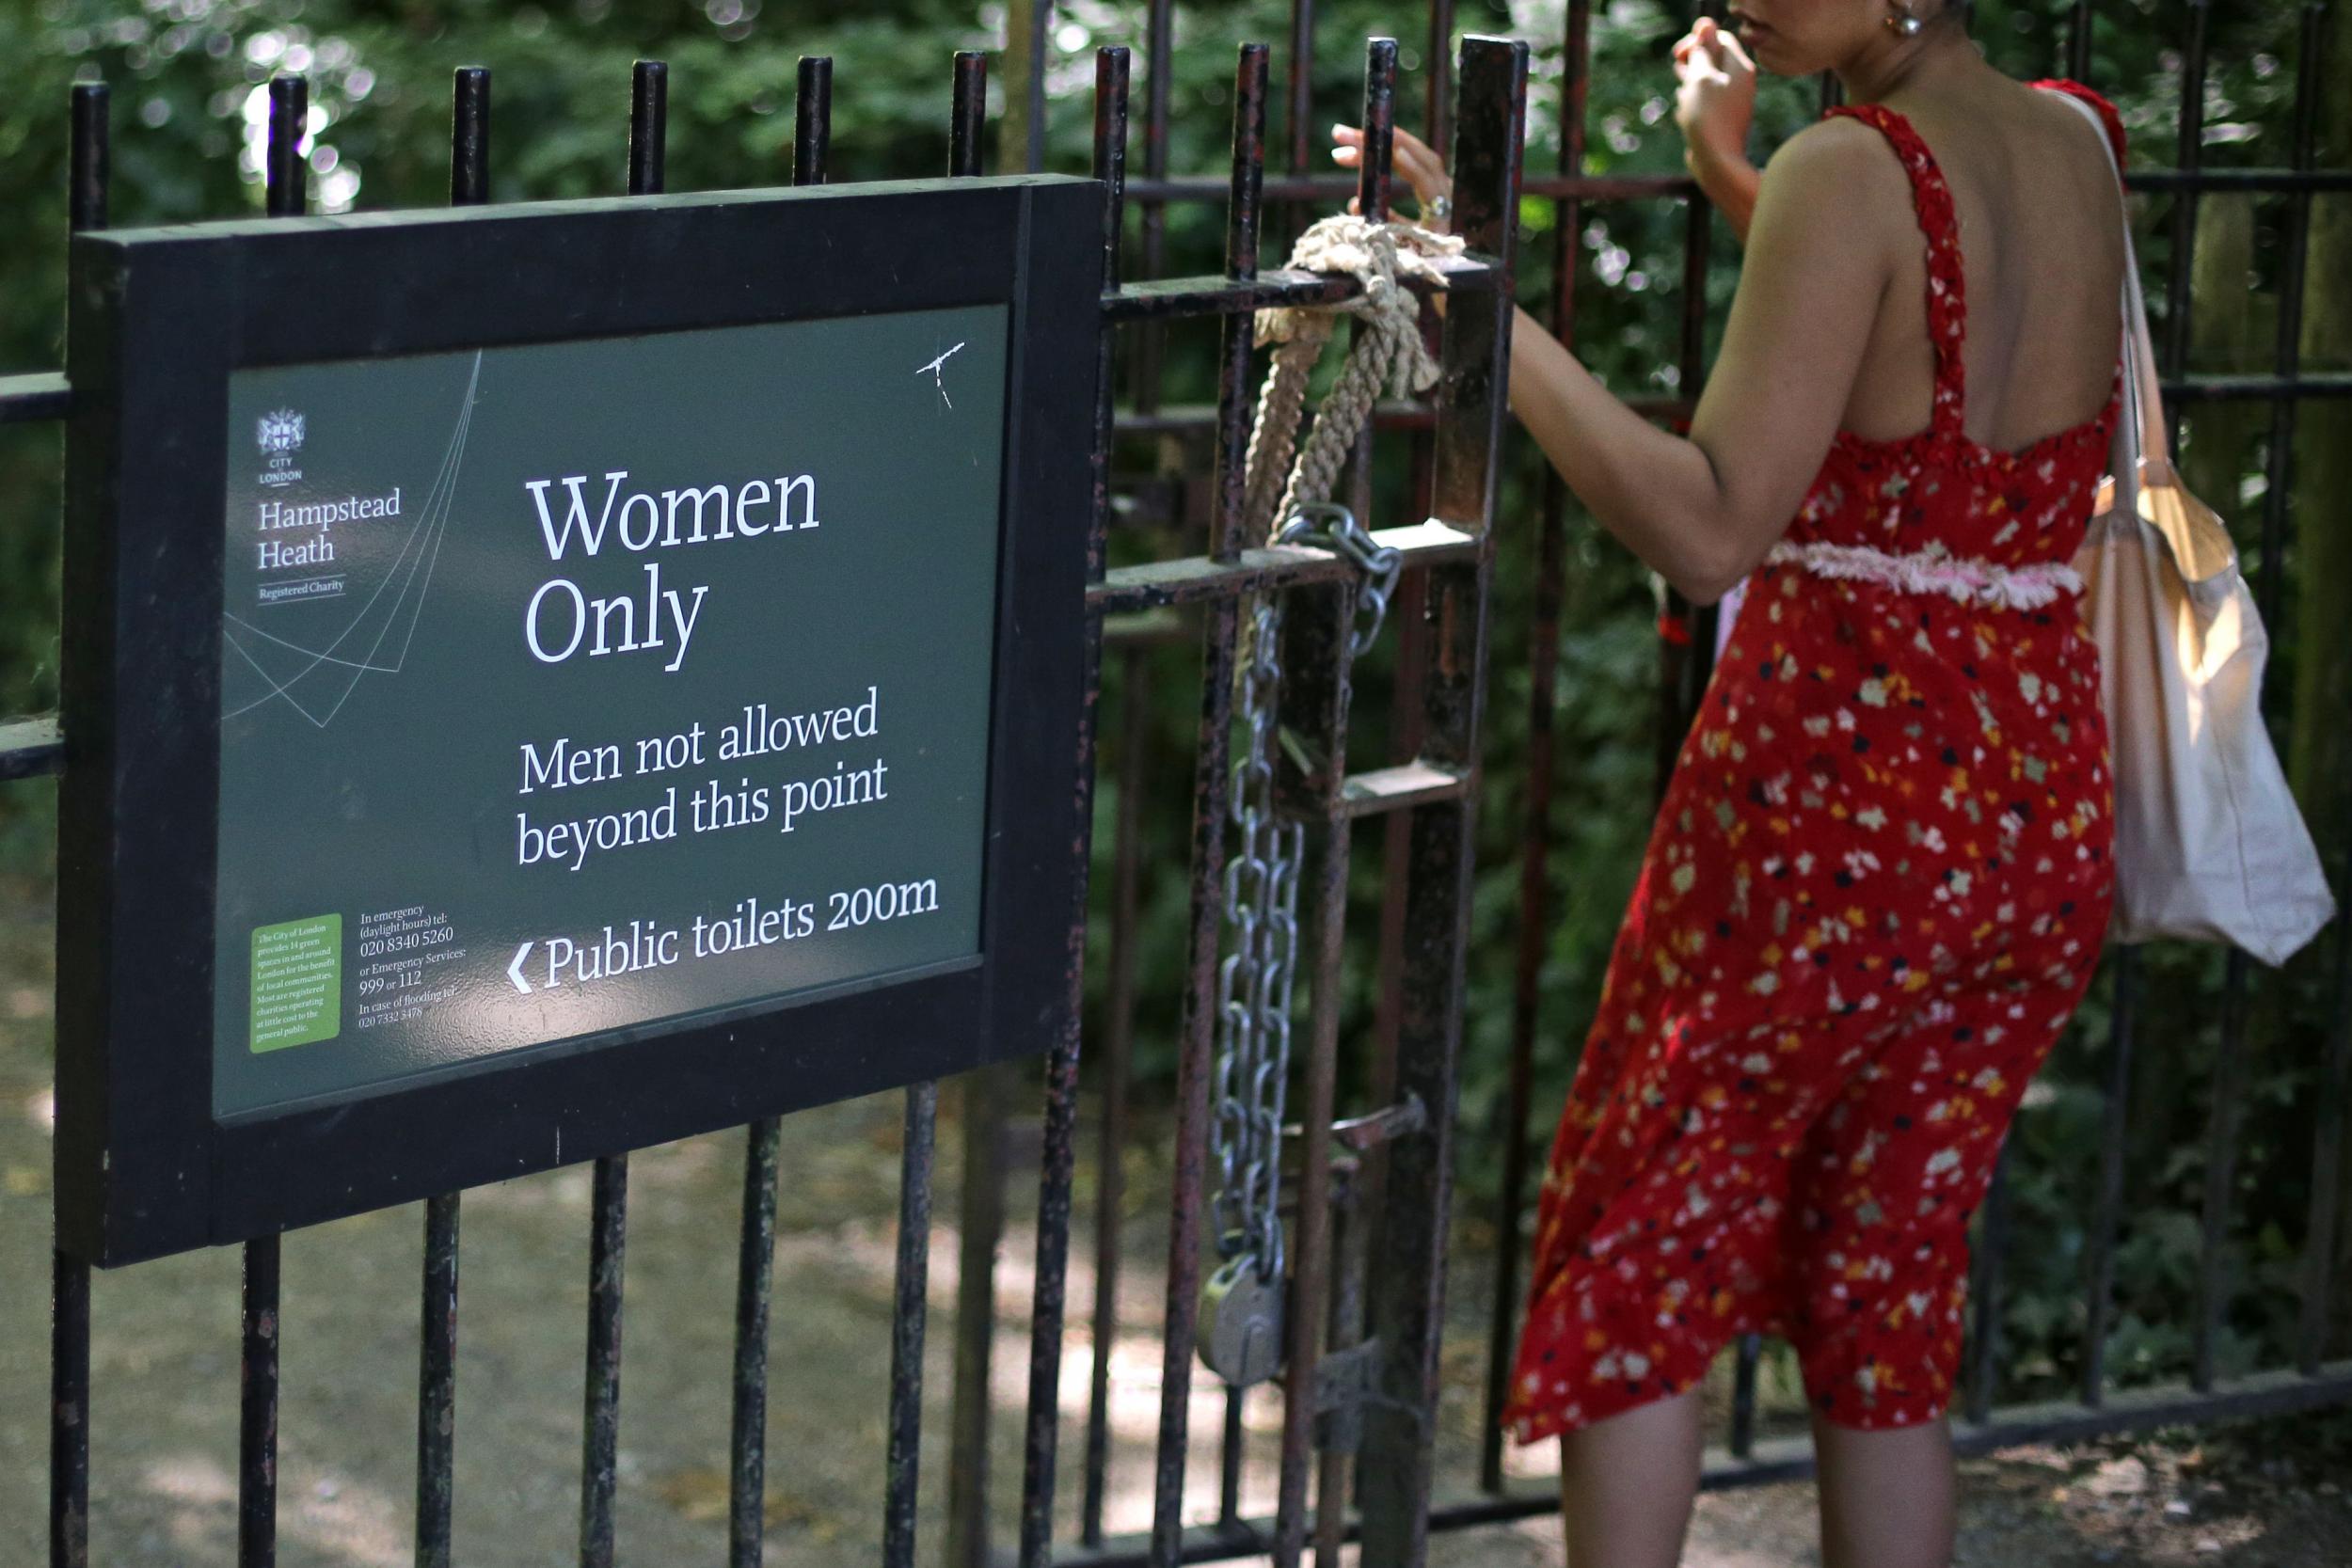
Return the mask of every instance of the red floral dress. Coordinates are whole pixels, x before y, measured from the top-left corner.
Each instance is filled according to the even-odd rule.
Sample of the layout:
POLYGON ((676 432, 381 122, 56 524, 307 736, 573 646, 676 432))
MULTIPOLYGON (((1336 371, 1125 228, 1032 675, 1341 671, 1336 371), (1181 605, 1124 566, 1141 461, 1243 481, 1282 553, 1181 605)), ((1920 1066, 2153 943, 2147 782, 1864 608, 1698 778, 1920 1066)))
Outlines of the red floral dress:
POLYGON ((1951 195, 1929 150, 1900 115, 1872 104, 1839 110, 1883 134, 1909 174, 1924 235, 1937 371, 1930 428, 1899 441, 1839 435, 1774 560, 1756 575, 1668 785, 1557 1135, 1539 1206, 1532 1291, 1504 1421, 1523 1443, 1689 1389, 1734 1336, 1776 1333, 1797 1347, 1810 1401, 1830 1420, 1865 1429, 1930 1421, 1947 1408, 1960 1355, 1970 1214, 1982 1196, 2014 1106, 2093 975, 2109 911, 2111 798, 2096 654, 2068 592, 2026 607, 1901 577, 1826 574, 1831 558, 1958 564, 2002 580, 2060 569, 2083 540, 2116 410, 2007 454, 1963 436, 1966 299, 1951 195))

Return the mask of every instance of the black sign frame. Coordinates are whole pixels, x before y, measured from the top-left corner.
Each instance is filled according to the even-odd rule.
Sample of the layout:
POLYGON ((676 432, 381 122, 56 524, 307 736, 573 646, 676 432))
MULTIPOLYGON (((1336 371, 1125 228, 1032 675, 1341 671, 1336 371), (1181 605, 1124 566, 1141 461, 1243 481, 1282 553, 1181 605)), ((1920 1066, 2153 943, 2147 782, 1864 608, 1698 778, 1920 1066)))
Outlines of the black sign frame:
POLYGON ((1020 176, 559 202, 81 233, 72 245, 64 660, 57 981, 56 1207, 59 1248, 101 1267, 241 1240, 661 1142, 1045 1050, 1072 1008, 1068 933, 1085 895, 1076 770, 1084 694, 1085 596, 1105 188, 1093 180, 1020 176), (615 1031, 592 1048, 223 1124, 212 1106, 214 941, 228 378, 245 368, 989 304, 1010 313, 980 958, 950 971, 615 1031))

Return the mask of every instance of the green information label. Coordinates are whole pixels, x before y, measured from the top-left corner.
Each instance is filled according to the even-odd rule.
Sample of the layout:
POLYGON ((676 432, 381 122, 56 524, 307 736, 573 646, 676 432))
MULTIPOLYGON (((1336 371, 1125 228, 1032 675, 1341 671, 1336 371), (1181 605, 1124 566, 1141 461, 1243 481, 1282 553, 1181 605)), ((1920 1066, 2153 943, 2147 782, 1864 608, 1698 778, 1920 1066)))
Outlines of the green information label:
POLYGON ((252 932, 250 991, 250 1050, 257 1053, 334 1038, 341 1029, 342 943, 340 913, 262 927, 252 932))
POLYGON ((231 377, 222 641, 214 1085, 215 1113, 229 1117, 477 1070, 484 1063, 639 1037, 675 1020, 747 1017, 786 999, 977 962, 1004 453, 1008 310, 991 306, 238 372, 231 377))

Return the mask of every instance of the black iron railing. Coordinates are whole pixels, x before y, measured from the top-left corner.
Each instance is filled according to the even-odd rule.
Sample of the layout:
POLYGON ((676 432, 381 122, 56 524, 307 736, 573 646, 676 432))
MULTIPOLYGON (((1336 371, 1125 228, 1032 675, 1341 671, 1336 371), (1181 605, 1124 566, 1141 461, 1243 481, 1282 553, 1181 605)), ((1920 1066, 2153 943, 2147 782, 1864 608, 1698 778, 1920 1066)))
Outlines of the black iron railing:
MULTIPOLYGON (((1400 973, 1411 1001, 1386 1065, 1390 1099, 1418 1112, 1386 1118, 1385 1224, 1346 1247, 1381 1279, 1344 1323, 1364 1370, 1360 1449, 1385 1481, 1371 1507, 1369 1562, 1417 1561, 1430 1485, 1429 1403, 1435 1390, 1486 625, 1525 85, 1524 46, 1475 39, 1464 46, 1457 227, 1471 249, 1449 269, 1455 305, 1439 351, 1444 372, 1424 414, 1436 452, 1422 521, 1384 532, 1418 587, 1411 621, 1439 657, 1414 693, 1417 766, 1352 777, 1344 771, 1356 570, 1328 550, 1248 539, 1241 499, 1252 380, 1251 313, 1265 303, 1339 302, 1360 285, 1258 267, 1269 52, 1252 44, 1239 54, 1225 271, 1220 276, 1119 284, 1128 120, 1126 51, 1104 50, 1098 60, 1094 171, 1110 188, 1096 438, 1094 526, 1088 540, 1089 689, 1099 688, 1104 641, 1128 651, 1168 631, 1184 606, 1201 634, 1202 705, 1194 789, 1193 940, 1179 1091, 1179 1180, 1172 1209, 1165 1386, 1152 1555, 1165 1561, 1200 1551, 1182 1527, 1186 1415, 1199 1276, 1236 638, 1245 600, 1272 593, 1286 597, 1284 727, 1312 758, 1285 787, 1314 845, 1318 940, 1307 1111, 1308 1208, 1292 1254, 1307 1298, 1326 1290, 1338 1240, 1326 1217, 1348 832, 1357 818, 1384 815, 1409 825, 1409 865, 1422 888, 1400 973), (1215 521, 1205 555, 1109 570, 1106 546, 1117 347, 1122 331, 1198 319, 1222 324, 1215 521)), ((1019 1560, 1051 1561, 1064 1292, 1077 1125, 1079 1042, 1074 1023, 1045 1049, 1041 1195, 1019 1560)), ((615 1530, 629 1163, 617 1154, 596 1160, 591 1202, 579 1552, 591 1568, 621 1560, 615 1530)), ((908 1089, 882 1525, 883 1561, 914 1561, 936 1085, 908 1089)), ((772 1118, 748 1126, 739 1243, 728 1560, 760 1561, 768 1338, 779 1125, 772 1118)), ((416 1540, 421 1563, 456 1561, 452 1537, 460 1197, 452 1192, 423 1203, 416 1540)), ((244 1246, 238 1561, 258 1568, 276 1556, 280 1246, 274 1235, 244 1246)), ((71 1568, 89 1562, 89 1268, 56 1251, 53 1289, 51 1561, 71 1568)), ((287 216, 303 210, 305 80, 284 75, 269 85, 266 211, 287 216)), ((103 226, 109 153, 106 88, 87 84, 72 95, 74 227, 103 226)), ((1319 1404, 1309 1378, 1285 1409, 1277 1546, 1295 1561, 1308 1526, 1308 1469, 1319 1404)), ((485 198, 490 147, 490 79, 469 69, 455 81, 451 197, 458 204, 485 198)), ((663 189, 667 71, 648 60, 631 81, 628 190, 645 196, 663 189)), ((1386 214, 1396 46, 1375 40, 1369 53, 1364 115, 1375 140, 1358 190, 1367 214, 1386 214)), ((57 719, 37 717, 0 727, 0 779, 73 773, 57 719)), ((986 60, 970 53, 955 59, 950 174, 980 172, 986 60)), ((831 84, 827 61, 802 62, 795 182, 823 180, 831 84)), ((0 420, 70 420, 73 392, 60 375, 0 377, 0 420)), ((1320 1359, 1321 1318, 1295 1314, 1288 1347, 1298 1366, 1320 1359)), ((1071 786, 1085 807, 1094 785, 1090 723, 1071 786)), ((1068 933, 1070 984, 1080 985, 1084 922, 1068 933)), ((979 1531, 956 1531, 955 1550, 983 1550, 979 1531)), ((982 1497, 958 1452, 961 1496, 982 1497)), ((1361 1126, 1336 1135, 1362 1147, 1375 1134, 1361 1126)))

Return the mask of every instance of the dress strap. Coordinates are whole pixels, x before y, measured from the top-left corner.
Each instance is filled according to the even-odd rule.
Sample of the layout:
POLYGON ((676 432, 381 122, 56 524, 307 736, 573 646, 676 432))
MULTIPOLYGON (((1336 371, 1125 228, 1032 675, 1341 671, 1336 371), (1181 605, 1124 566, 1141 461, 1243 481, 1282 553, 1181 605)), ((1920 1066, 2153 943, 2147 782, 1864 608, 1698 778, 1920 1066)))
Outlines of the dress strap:
POLYGON ((2104 127, 2118 169, 2127 162, 2126 134, 2116 105, 2094 90, 2071 79, 2053 78, 2036 81, 2027 85, 2037 89, 2059 93, 2078 100, 2093 110, 2104 127))
POLYGON ((1926 239, 1927 293, 1926 303, 1931 338, 1937 361, 1930 429, 1940 435, 1958 436, 1963 427, 1965 396, 1963 356, 1966 319, 1963 270, 1956 214, 1949 188, 1931 152, 1905 117, 1879 103, 1843 105, 1829 111, 1825 118, 1851 118, 1874 128, 1890 142, 1913 187, 1917 222, 1926 239))

